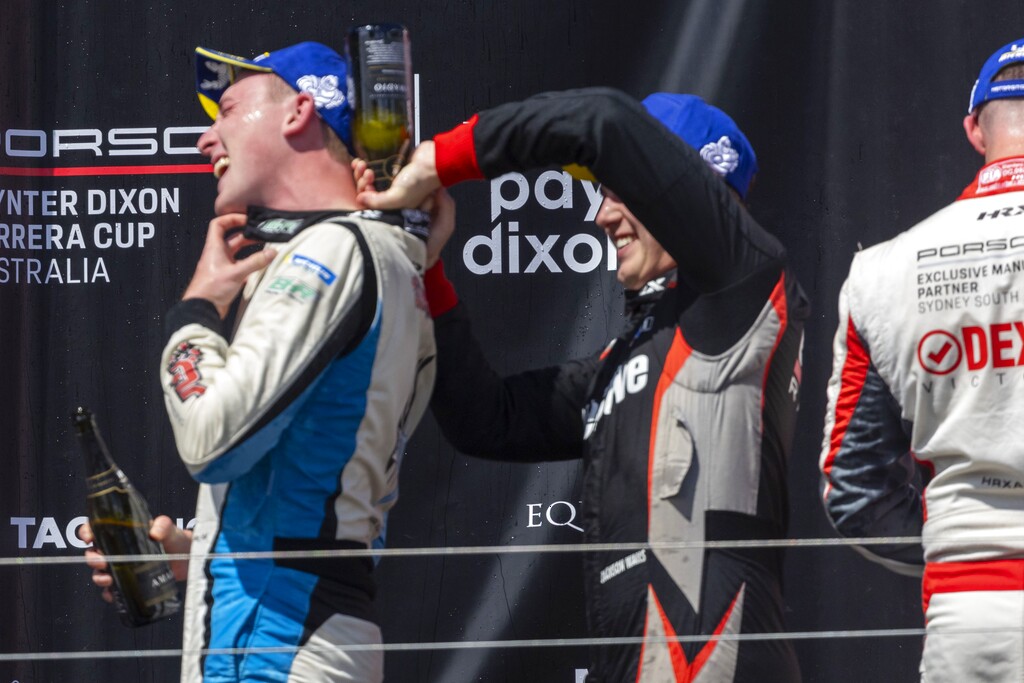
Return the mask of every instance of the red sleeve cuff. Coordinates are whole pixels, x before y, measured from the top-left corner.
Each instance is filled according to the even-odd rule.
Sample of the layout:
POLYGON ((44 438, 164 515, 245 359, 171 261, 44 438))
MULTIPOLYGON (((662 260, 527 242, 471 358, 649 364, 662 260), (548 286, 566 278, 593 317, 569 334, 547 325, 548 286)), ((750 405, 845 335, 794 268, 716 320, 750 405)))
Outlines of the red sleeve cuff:
POLYGON ((458 296, 451 282, 446 278, 442 261, 438 260, 435 264, 424 273, 424 284, 431 317, 436 318, 452 309, 458 302, 458 296))
POLYGON ((477 164, 477 159, 473 136, 473 130, 480 116, 474 115, 470 120, 444 133, 434 136, 435 150, 435 163, 439 179, 445 187, 449 187, 461 181, 483 179, 484 177, 477 164))

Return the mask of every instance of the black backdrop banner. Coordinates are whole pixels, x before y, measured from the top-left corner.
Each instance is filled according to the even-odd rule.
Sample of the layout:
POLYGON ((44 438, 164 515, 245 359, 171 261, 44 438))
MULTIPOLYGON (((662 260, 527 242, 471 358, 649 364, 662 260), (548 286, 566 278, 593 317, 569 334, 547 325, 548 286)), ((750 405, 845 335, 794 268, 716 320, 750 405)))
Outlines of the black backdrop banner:
MULTIPOLYGON (((177 459, 157 382, 163 314, 184 289, 201 248, 216 189, 194 141, 208 123, 193 94, 193 48, 199 44, 247 56, 311 38, 340 48, 350 25, 387 19, 407 24, 412 35, 423 138, 446 129, 480 109, 549 89, 608 84, 640 97, 657 90, 699 93, 732 114, 758 150, 761 172, 751 193, 751 211, 784 242, 816 310, 806 334, 802 414, 791 463, 791 536, 823 539, 833 535, 817 498, 817 462, 838 290, 855 249, 889 238, 955 198, 981 164, 960 131, 971 85, 984 59, 998 46, 1024 35, 1024 6, 1017 0, 917 4, 680 0, 629 4, 600 0, 473 2, 307 0, 301 3, 5 0, 0 15, 0 382, 0 430, 4 444, 0 489, 0 558, 81 557, 76 531, 84 513, 84 480, 68 416, 78 403, 94 407, 116 457, 154 509, 189 525, 196 488, 177 459)), ((473 315, 482 344, 502 373, 562 361, 599 349, 620 326, 622 301, 606 239, 594 225, 595 188, 556 171, 458 186, 459 230, 444 255, 446 269, 473 315)), ((579 638, 585 635, 579 557, 563 553, 385 558, 379 566, 379 610, 387 643, 422 643, 579 638)), ((578 543, 580 470, 576 463, 525 465, 480 462, 453 452, 428 415, 403 459, 401 500, 388 521, 390 548, 578 543)), ((180 648, 180 617, 140 630, 124 629, 93 587, 83 564, 15 566, 0 566, 0 682, 177 681, 177 657, 145 655, 180 648)), ((787 628, 796 633, 921 627, 919 582, 887 573, 846 548, 822 547, 787 551, 787 628)), ((576 683, 588 662, 584 647, 416 649, 387 654, 388 681, 576 683)), ((916 681, 921 638, 907 637, 802 639, 796 643, 806 681, 916 681)))

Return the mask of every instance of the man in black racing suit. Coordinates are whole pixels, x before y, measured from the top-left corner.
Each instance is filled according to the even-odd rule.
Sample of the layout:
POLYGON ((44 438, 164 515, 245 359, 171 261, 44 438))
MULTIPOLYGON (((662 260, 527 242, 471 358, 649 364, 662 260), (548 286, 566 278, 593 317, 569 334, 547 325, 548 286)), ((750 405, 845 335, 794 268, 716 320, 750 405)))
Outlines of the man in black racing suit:
MULTIPOLYGON (((585 464, 583 499, 586 541, 596 543, 699 542, 783 538, 787 520, 786 466, 797 407, 803 322, 808 314, 807 300, 787 266, 784 248, 749 215, 740 201, 757 166, 748 142, 729 117, 694 96, 655 94, 641 104, 612 89, 587 89, 545 94, 489 110, 422 145, 387 193, 364 192, 359 198, 373 208, 412 206, 440 185, 554 164, 583 165, 604 183, 605 198, 596 220, 617 247, 619 281, 626 287, 631 329, 611 342, 599 356, 501 378, 491 370, 471 332, 468 318, 439 262, 425 276, 438 347, 438 375, 431 406, 444 433, 459 450, 478 457, 522 462, 582 458, 585 464)), ((643 644, 594 647, 589 682, 798 682, 799 672, 791 646, 785 640, 716 639, 716 635, 783 632, 780 553, 772 548, 652 548, 587 553, 585 564, 588 623, 592 637, 643 637, 643 644)))

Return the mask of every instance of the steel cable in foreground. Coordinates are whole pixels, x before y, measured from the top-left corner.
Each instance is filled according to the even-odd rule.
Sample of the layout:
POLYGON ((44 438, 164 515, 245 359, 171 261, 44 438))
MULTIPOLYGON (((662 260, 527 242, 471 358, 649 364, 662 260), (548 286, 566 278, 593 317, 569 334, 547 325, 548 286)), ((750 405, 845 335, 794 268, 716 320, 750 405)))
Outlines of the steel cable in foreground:
MULTIPOLYGON (((238 560, 294 559, 308 558, 325 559, 360 557, 436 557, 597 552, 633 552, 644 549, 655 550, 772 548, 784 549, 921 544, 921 537, 881 537, 877 538, 822 538, 629 543, 599 543, 362 549, 179 554, 108 555, 111 562, 166 560, 205 560, 215 558, 238 560)), ((869 629, 679 636, 670 637, 568 638, 400 643, 330 646, 330 650, 398 652, 563 647, 621 646, 657 642, 695 643, 717 641, 819 640, 869 638, 924 637, 925 628, 869 629)), ((194 650, 156 648, 148 650, 130 650, 15 653, 0 653, 0 662, 27 662, 140 658, 178 658, 185 654, 197 654, 194 650)), ((82 564, 86 561, 84 554, 71 556, 49 557, 0 557, 0 567, 19 567, 82 564)), ((298 647, 278 647, 198 650, 199 655, 233 655, 249 653, 294 653, 298 647)), ((972 539, 972 544, 998 543, 1003 546, 1018 545, 1024 550, 1024 538, 1004 537, 972 539)), ((999 633, 1007 629, 948 629, 940 632, 949 635, 999 633)), ((941 544, 942 539, 930 538, 930 545, 941 544)), ((963 547, 964 540, 949 541, 963 547)), ((1024 624, 1017 630, 1024 633, 1024 624)))
MULTIPOLYGON (((782 549, 920 544, 922 539, 918 536, 904 537, 778 539, 625 543, 589 543, 440 547, 287 551, 233 552, 224 553, 111 555, 106 558, 112 562, 169 560, 204 560, 216 558, 239 560, 282 559, 322 559, 368 557, 374 558, 395 557, 438 557, 493 554, 499 555, 598 552, 631 552, 644 549, 657 550, 776 548, 782 549)), ((76 564, 85 563, 84 555, 53 557, 0 557, 0 567, 76 564)), ((968 541, 961 538, 951 539, 949 545, 960 548, 969 545, 994 544, 1003 547, 1018 547, 1024 552, 1024 537, 977 537, 968 541)), ((940 537, 931 537, 928 542, 932 548, 941 548, 944 540, 940 537)))
MULTIPOLYGON (((451 641, 447 642, 335 645, 319 647, 307 644, 302 648, 307 651, 358 651, 406 652, 452 650, 506 649, 548 647, 582 647, 635 645, 643 643, 733 641, 810 640, 905 637, 924 637, 924 628, 903 628, 899 629, 875 629, 710 635, 666 637, 576 638, 529 639, 479 641, 451 641)), ((185 654, 216 655, 243 655, 249 653, 272 654, 297 652, 298 646, 204 649, 198 650, 173 649, 129 650, 84 652, 80 651, 36 653, 0 653, 0 662, 54 661, 103 659, 180 657, 185 654)), ((996 634, 1008 629, 985 629, 955 629, 933 630, 930 635, 996 634)), ((1024 633, 1024 625, 1013 631, 1024 633)))

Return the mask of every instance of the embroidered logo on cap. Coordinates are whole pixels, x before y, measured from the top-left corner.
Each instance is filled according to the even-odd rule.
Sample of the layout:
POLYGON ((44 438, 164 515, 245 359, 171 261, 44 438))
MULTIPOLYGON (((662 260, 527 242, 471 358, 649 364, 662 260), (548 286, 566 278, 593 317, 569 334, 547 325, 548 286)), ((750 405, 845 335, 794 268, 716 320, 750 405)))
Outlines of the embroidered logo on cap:
POLYGON ((230 79, 230 65, 215 61, 206 61, 203 65, 217 76, 216 80, 203 80, 200 84, 200 88, 204 90, 223 90, 229 85, 230 79))
POLYGON ((724 176, 736 169, 739 164, 739 153, 733 148, 732 143, 728 136, 723 135, 717 142, 709 142, 700 149, 700 157, 719 175, 724 176))
POLYGON ((317 108, 330 109, 340 106, 345 103, 345 96, 339 88, 339 78, 332 74, 320 77, 309 75, 303 76, 296 80, 297 89, 313 96, 317 108))

